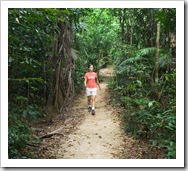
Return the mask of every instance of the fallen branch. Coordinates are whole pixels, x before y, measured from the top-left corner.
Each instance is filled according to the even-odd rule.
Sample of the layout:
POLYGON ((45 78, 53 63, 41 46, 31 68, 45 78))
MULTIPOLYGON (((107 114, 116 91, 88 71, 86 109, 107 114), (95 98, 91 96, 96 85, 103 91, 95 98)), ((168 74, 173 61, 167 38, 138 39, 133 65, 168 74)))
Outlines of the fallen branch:
POLYGON ((61 135, 66 136, 62 133, 54 132, 50 133, 48 133, 38 138, 40 139, 44 138, 48 138, 56 134, 59 135, 61 135))
POLYGON ((41 147, 41 144, 36 144, 28 143, 25 145, 33 147, 38 147, 36 148, 41 147))

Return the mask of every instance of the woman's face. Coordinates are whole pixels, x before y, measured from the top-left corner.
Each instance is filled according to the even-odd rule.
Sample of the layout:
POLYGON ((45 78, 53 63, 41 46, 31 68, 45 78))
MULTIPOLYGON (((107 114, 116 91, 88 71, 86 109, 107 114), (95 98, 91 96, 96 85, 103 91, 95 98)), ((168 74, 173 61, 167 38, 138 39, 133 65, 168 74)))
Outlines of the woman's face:
POLYGON ((93 65, 92 65, 89 67, 89 71, 93 71, 94 67, 93 69, 93 65))

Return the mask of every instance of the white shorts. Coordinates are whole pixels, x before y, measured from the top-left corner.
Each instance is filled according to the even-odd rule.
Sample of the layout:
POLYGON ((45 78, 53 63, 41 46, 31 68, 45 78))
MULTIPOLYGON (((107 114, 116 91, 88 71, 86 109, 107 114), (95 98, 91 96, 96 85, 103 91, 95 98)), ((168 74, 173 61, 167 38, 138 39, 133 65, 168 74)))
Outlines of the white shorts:
POLYGON ((87 96, 96 96, 97 92, 97 88, 86 88, 86 92, 87 96))

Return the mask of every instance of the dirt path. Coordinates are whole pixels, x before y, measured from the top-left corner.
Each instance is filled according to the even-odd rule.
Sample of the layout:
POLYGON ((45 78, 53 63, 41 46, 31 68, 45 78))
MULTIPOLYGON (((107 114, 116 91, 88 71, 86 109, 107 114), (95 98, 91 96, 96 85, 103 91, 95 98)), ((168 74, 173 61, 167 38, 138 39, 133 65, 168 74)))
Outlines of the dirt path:
MULTIPOLYGON (((80 108, 78 107, 84 108, 82 117, 84 117, 82 121, 76 130, 71 133, 67 138, 66 142, 61 145, 57 153, 56 158, 75 159, 109 159, 118 158, 119 154, 122 150, 123 138, 123 134, 118 118, 113 113, 113 108, 106 103, 105 93, 106 95, 106 88, 107 84, 106 81, 101 83, 101 90, 98 90, 96 106, 96 114, 92 115, 87 111, 87 107, 86 96, 83 95, 81 98, 79 98, 74 108, 80 108)), ((106 75, 104 69, 101 74, 106 75)))
MULTIPOLYGON (((129 159, 164 158, 164 153, 157 148, 152 147, 149 142, 142 140, 137 139, 132 136, 128 136, 123 130, 121 114, 121 109, 117 107, 113 107, 107 102, 109 101, 107 87, 107 77, 105 82, 101 82, 101 89, 103 90, 98 90, 96 104, 96 113, 93 117, 87 110, 87 101, 85 93, 81 95, 74 101, 72 108, 69 112, 63 114, 63 116, 55 114, 51 122, 35 125, 33 129, 33 134, 39 137, 43 137, 41 145, 34 147, 30 146, 25 150, 27 155, 27 151, 33 151, 37 155, 33 158, 47 159, 51 158, 56 159, 125 159, 129 159), (36 147, 36 150, 32 149, 36 147), (44 136, 49 135, 51 136, 44 136)), ((107 68, 100 70, 100 74, 106 77, 112 76, 112 70, 107 68)))

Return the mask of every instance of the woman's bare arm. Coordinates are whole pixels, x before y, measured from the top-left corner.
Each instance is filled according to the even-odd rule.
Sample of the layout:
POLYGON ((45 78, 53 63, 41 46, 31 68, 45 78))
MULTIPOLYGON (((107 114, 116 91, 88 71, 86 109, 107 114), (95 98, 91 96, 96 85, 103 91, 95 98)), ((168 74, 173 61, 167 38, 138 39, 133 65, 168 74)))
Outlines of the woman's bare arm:
POLYGON ((85 77, 84 84, 86 88, 87 85, 87 79, 85 77))
POLYGON ((100 84, 98 78, 96 78, 96 82, 99 87, 99 90, 101 90, 100 84))

